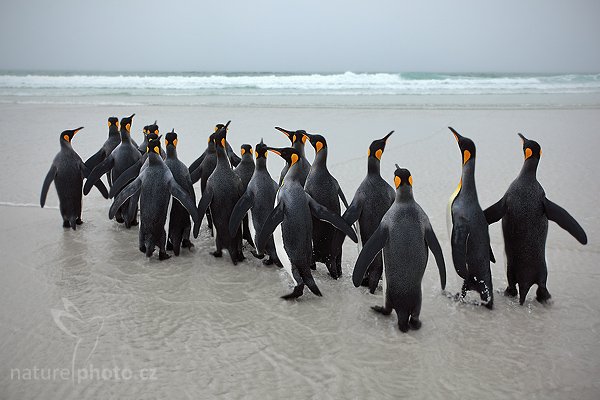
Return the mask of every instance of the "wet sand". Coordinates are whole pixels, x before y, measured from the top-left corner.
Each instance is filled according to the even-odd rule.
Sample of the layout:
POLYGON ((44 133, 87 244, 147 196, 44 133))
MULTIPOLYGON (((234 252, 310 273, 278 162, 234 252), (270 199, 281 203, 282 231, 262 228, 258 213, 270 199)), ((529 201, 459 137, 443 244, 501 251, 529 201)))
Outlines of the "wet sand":
MULTIPOLYGON (((0 290, 0 397, 8 399, 46 398, 67 399, 92 398, 421 398, 425 399, 492 398, 597 399, 600 395, 600 273, 598 269, 600 221, 597 203, 600 192, 598 160, 600 109, 412 110, 360 108, 164 106, 131 106, 0 104, 0 123, 4 140, 0 171, 0 200, 2 275, 0 290), (358 248, 348 240, 344 247, 342 279, 334 282, 321 264, 314 276, 324 296, 320 299, 307 292, 299 301, 285 302, 278 297, 288 292, 292 281, 284 271, 264 266, 247 252, 248 260, 234 267, 226 256, 218 260, 209 255, 215 244, 204 227, 193 251, 163 262, 146 258, 137 250, 137 233, 107 219, 109 204, 95 189, 84 200, 83 224, 76 232, 62 229, 55 189, 50 189, 46 208, 39 209, 39 190, 58 147, 58 134, 64 129, 85 126, 72 143, 84 160, 99 148, 106 138, 106 117, 136 113, 132 133, 139 142, 142 126, 157 119, 163 132, 175 128, 179 135, 179 158, 189 164, 204 148, 213 124, 232 119, 229 139, 236 150, 242 143, 284 145, 288 140, 272 127, 301 128, 326 135, 329 145, 329 166, 350 200, 366 171, 366 151, 370 142, 395 129, 383 156, 382 175, 391 182, 395 163, 412 171, 415 197, 428 214, 441 243, 447 265, 448 293, 442 293, 432 255, 423 282, 422 329, 404 335, 398 330, 395 316, 384 317, 371 311, 370 306, 382 303, 382 291, 371 296, 365 288, 354 288, 350 279, 358 248), (448 296, 460 291, 461 281, 453 269, 445 217, 447 202, 460 177, 460 152, 447 126, 452 126, 477 144, 477 182, 480 202, 484 208, 499 199, 522 166, 520 132, 540 143, 544 152, 537 175, 549 198, 567 209, 585 228, 590 244, 582 246, 552 222, 546 248, 553 305, 540 306, 532 289, 524 306, 501 295, 506 285, 502 236, 499 223, 489 229, 497 262, 494 266, 495 310, 457 302, 448 296), (66 377, 42 375, 43 370, 67 369, 66 377), (55 323, 52 309, 64 312, 59 320, 66 324, 62 328, 55 323), (131 373, 117 375, 114 368, 131 373)), ((284 161, 269 157, 271 175, 277 177, 284 161)))

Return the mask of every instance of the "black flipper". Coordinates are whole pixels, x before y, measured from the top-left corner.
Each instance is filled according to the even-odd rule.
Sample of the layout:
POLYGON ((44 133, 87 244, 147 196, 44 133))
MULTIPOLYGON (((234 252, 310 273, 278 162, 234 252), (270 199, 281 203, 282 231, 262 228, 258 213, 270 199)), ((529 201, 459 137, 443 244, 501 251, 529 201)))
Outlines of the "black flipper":
POLYGON ((43 208, 45 204, 46 199, 49 188, 56 175, 57 169, 54 165, 51 165, 51 166, 47 174, 43 183, 41 192, 40 201, 41 208, 43 208))
POLYGON ((106 156, 103 148, 101 148, 101 149, 85 161, 85 165, 90 169, 90 172, 92 170, 105 159, 106 156))
POLYGON ((346 234, 352 240, 356 243, 358 243, 357 235, 353 228, 340 216, 332 212, 325 207, 321 205, 313 199, 310 195, 306 194, 312 214, 317 218, 321 220, 325 221, 329 223, 339 230, 346 234))
POLYGON ((204 216, 209 206, 212 201, 213 195, 212 189, 209 187, 207 187, 202 195, 197 207, 197 211, 199 216, 198 218, 198 222, 194 224, 193 234, 194 238, 197 238, 199 233, 201 223, 204 216))
MULTIPOLYGON (((232 237, 235 235, 239 228, 241 222, 244 217, 253 205, 254 203, 254 194, 250 190, 246 190, 243 196, 239 199, 234 208, 231 215, 229 222, 229 232, 232 237)), ((255 229, 259 230, 259 227, 255 227, 255 229)))
POLYGON ((355 197, 352 202, 347 208, 342 217, 350 226, 359 219, 362 212, 362 199, 355 197))
POLYGON ((433 254, 439 271, 440 279, 442 290, 444 290, 446 285, 446 272, 445 263, 442 250, 438 240, 430 224, 425 230, 425 240, 427 245, 433 254))
POLYGON ((143 164, 147 158, 141 157, 136 163, 132 165, 119 176, 113 183, 109 193, 110 198, 112 198, 120 192, 126 185, 137 177, 143 164))
POLYGON ((190 173, 194 171, 195 169, 199 168, 206 156, 207 151, 205 150, 201 155, 201 156, 194 161, 188 168, 188 170, 190 173))
POLYGON ((180 202, 183 207, 187 210, 195 224, 199 224, 199 217, 198 210, 190 195, 172 178, 169 182, 169 190, 172 196, 180 202))
POLYGON ((505 200, 503 196, 498 202, 487 208, 484 212, 485 217, 488 224, 494 223, 498 221, 506 214, 506 210, 505 200))
POLYGON ((338 195, 343 203, 345 208, 348 209, 349 206, 346 198, 341 188, 338 183, 338 195))
POLYGON ((201 179, 202 175, 202 167, 200 166, 191 171, 190 169, 190 177, 193 185, 194 184, 196 183, 201 179))
POLYGON ((492 263, 496 263, 496 261, 491 245, 490 246, 490 252, 489 257, 490 255, 490 260, 492 263))
POLYGON ((266 220, 264 224, 256 236, 256 247, 257 251, 261 253, 265 251, 265 247, 269 237, 272 235, 276 227, 283 221, 284 215, 284 207, 283 202, 280 202, 273 210, 269 215, 266 220))
POLYGON ((578 222, 563 208, 546 198, 544 200, 545 211, 549 220, 556 222, 559 226, 568 232, 577 240, 582 244, 587 244, 587 236, 585 232, 578 222))
POLYGON ((109 219, 113 219, 117 211, 123 204, 126 200, 133 196, 139 191, 141 190, 142 184, 141 178, 138 177, 121 191, 116 197, 111 206, 109 212, 109 219))
MULTIPOLYGON (((108 199, 108 191, 103 182, 99 179, 94 184, 94 185, 100 192, 105 199, 108 199)), ((87 167, 85 163, 82 163, 81 165, 84 178, 86 178, 89 176, 91 171, 89 167, 87 167)))
POLYGON ((468 272, 466 262, 467 245, 467 241, 469 233, 466 227, 461 227, 459 228, 455 225, 453 225, 451 239, 452 257, 454 266, 459 276, 464 279, 468 279, 468 272))
POLYGON ((86 195, 90 192, 91 188, 102 176, 113 168, 114 164, 114 159, 112 154, 106 158, 92 170, 88 177, 84 186, 83 191, 84 195, 86 195))
POLYGON ((388 237, 388 229, 380 224, 373 234, 365 244, 360 253, 355 264, 352 278, 354 286, 358 287, 362 284, 363 278, 369 266, 373 260, 386 244, 388 237))
POLYGON ((226 149, 228 157, 231 163, 234 168, 238 166, 241 161, 241 159, 233 150, 228 141, 226 143, 226 149))

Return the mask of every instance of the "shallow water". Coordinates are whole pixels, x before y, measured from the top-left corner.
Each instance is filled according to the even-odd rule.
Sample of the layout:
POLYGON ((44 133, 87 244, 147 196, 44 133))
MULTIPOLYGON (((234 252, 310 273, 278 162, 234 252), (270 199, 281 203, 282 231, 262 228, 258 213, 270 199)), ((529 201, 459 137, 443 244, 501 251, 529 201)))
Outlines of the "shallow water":
MULTIPOLYGON (((594 399, 600 396, 600 290, 597 197, 600 192, 597 160, 600 110, 388 110, 248 107, 244 108, 147 106, 129 107, 1 104, 0 125, 4 134, 4 156, 0 161, 0 195, 2 278, 0 297, 0 398, 228 398, 476 398, 553 398, 594 399), (368 308, 381 302, 381 289, 374 295, 353 287, 350 276, 358 252, 354 243, 345 243, 342 280, 332 281, 322 264, 314 275, 324 298, 307 293, 299 301, 286 302, 278 298, 289 291, 292 281, 283 270, 264 266, 247 252, 248 260, 234 267, 226 256, 218 260, 208 254, 215 245, 204 227, 193 252, 160 263, 156 255, 148 260, 137 249, 137 229, 127 230, 107 218, 109 204, 94 190, 84 201, 84 223, 76 232, 62 229, 54 188, 49 191, 47 209, 36 207, 43 178, 58 147, 58 135, 63 129, 86 126, 74 139, 74 148, 86 159, 104 142, 106 116, 136 114, 133 131, 137 140, 144 122, 158 119, 161 128, 180 132, 179 157, 189 164, 200 152, 214 123, 231 119, 230 139, 235 149, 244 142, 285 145, 286 139, 272 128, 276 125, 318 131, 328 137, 331 170, 350 199, 365 173, 367 144, 395 129, 383 157, 382 174, 391 181, 394 162, 412 170, 416 199, 428 214, 442 245, 447 265, 448 293, 441 293, 437 269, 431 256, 423 282, 422 329, 403 334, 398 330, 395 316, 382 317, 368 308), (501 295, 506 283, 500 226, 494 225, 490 230, 497 263, 494 267, 495 310, 453 301, 451 297, 462 285, 452 266, 445 222, 445 205, 460 176, 460 154, 447 125, 473 139, 478 146, 477 179, 480 201, 484 207, 496 201, 519 171, 522 157, 517 131, 539 141, 544 152, 538 176, 549 197, 572 213, 586 230, 590 243, 583 247, 555 224, 550 225, 547 255, 552 306, 538 305, 531 291, 524 306, 501 295), (34 369, 67 371, 66 377, 34 378, 34 369), (52 310, 62 310, 61 317, 57 325, 52 310)), ((283 161, 269 157, 272 175, 277 177, 283 161)))

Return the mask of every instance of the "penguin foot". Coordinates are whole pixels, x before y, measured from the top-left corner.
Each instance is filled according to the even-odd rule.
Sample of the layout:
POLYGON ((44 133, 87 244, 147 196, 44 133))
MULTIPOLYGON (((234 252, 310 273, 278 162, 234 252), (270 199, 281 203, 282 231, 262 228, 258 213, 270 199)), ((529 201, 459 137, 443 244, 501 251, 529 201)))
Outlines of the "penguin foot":
POLYGON ((391 308, 388 310, 381 306, 372 306, 371 309, 376 312, 385 315, 390 315, 392 310, 391 308))
POLYGON ((165 260, 171 258, 171 257, 168 253, 161 251, 159 253, 159 260, 165 260))
MULTIPOLYGON (((263 259, 265 255, 264 253, 258 253, 257 251, 253 250, 251 250, 251 254, 256 258, 259 259, 263 259)), ((262 262, 265 263, 266 260, 262 262)), ((264 265, 268 265, 270 264, 266 264, 264 265)))
POLYGON ((116 222, 120 223, 124 223, 124 218, 120 217, 116 217, 116 222))
POLYGON ((271 259, 273 258, 268 257, 270 258, 264 259, 263 259, 262 263, 264 264, 262 265, 268 266, 273 264, 275 262, 271 259))
POLYGON ((518 293, 516 287, 512 287, 508 286, 504 292, 504 295, 508 297, 516 297, 518 293))
POLYGON ((76 221, 76 224, 79 225, 83 224, 83 222, 79 217, 76 221))
POLYGON ((313 263, 310 267, 311 270, 316 270, 316 263, 313 263))
POLYGON ((362 287, 369 287, 369 280, 368 276, 365 276, 362 281, 361 284, 362 287))
POLYGON ((211 254, 215 257, 218 258, 222 257, 222 251, 220 250, 216 250, 216 251, 209 253, 211 254))
POLYGON ((173 245, 171 241, 169 241, 171 240, 167 241, 166 248, 166 250, 172 251, 173 249, 173 245))
POLYGON ((246 260, 246 257, 244 256, 242 251, 239 251, 238 254, 237 259, 238 261, 242 261, 246 260))
POLYGON ((70 228, 71 226, 70 227, 70 222, 68 221, 63 221, 63 228, 70 228))
POLYGON ((409 328, 410 328, 408 323, 406 322, 398 322, 398 324, 400 331, 404 333, 408 332, 409 328))
POLYGON ((142 253, 146 253, 146 246, 140 246, 139 249, 142 253))
POLYGON ((301 284, 297 286, 295 286, 293 292, 291 293, 280 297, 283 299, 288 300, 289 300, 297 298, 301 296, 302 296, 305 284, 301 284))
POLYGON ((410 329, 414 330, 418 330, 421 328, 422 324, 420 320, 418 319, 410 317, 409 325, 410 329))
POLYGON ((281 262, 278 258, 271 258, 275 264, 278 268, 283 268, 283 264, 281 262))
POLYGON ((182 242, 181 247, 183 248, 187 248, 191 250, 194 246, 194 244, 188 239, 183 239, 182 242))
POLYGON ((544 287, 538 287, 537 291, 536 292, 536 299, 539 303, 544 304, 549 304, 550 302, 551 296, 547 289, 544 287))
POLYGON ((486 308, 489 308, 487 309, 492 310, 493 308, 493 300, 489 299, 491 300, 489 300, 486 302, 481 304, 484 304, 486 308))
POLYGON ((130 224, 130 226, 137 226, 139 223, 137 219, 134 219, 130 224))

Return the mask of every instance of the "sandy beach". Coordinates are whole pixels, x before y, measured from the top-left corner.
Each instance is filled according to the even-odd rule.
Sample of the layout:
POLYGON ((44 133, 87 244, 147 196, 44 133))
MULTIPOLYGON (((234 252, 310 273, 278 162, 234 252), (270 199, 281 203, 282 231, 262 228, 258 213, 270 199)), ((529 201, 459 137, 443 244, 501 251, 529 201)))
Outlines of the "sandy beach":
MULTIPOLYGON (((598 269, 600 229, 598 163, 600 112, 596 102, 584 107, 425 107, 363 106, 327 107, 271 103, 174 105, 164 104, 123 104, 109 97, 104 104, 1 103, 0 122, 4 140, 0 169, 1 268, 0 305, 0 399, 136 398, 392 398, 453 399, 492 398, 597 399, 600 395, 600 273, 598 269), (344 244, 343 277, 334 282, 321 264, 314 275, 324 297, 319 298, 307 292, 297 301, 281 301, 293 281, 284 271, 264 266, 246 251, 247 261, 233 267, 228 258, 213 259, 214 242, 204 225, 192 251, 160 263, 156 255, 148 260, 137 250, 137 229, 128 230, 108 218, 109 203, 95 189, 84 199, 83 224, 75 231, 62 229, 55 188, 50 189, 45 209, 39 207, 40 187, 59 145, 59 132, 84 125, 72 144, 85 161, 107 139, 106 118, 136 114, 131 134, 140 143, 142 126, 157 120, 163 132, 174 128, 179 135, 178 157, 189 165, 203 150, 215 123, 232 120, 228 140, 237 151, 242 143, 257 144, 262 137, 268 145, 283 146, 290 142, 272 127, 278 126, 323 134, 329 143, 329 168, 350 200, 365 174, 368 143, 395 129, 382 158, 382 176, 392 183, 395 163, 412 171, 415 198, 428 214, 444 251, 448 276, 447 293, 442 293, 434 260, 431 255, 423 282, 422 329, 402 335, 393 316, 387 318, 370 311, 370 306, 382 303, 381 287, 374 295, 352 285, 351 276, 358 247, 349 241, 344 244), (500 223, 489 228, 497 263, 492 267, 495 302, 494 311, 451 299, 463 284, 453 268, 446 222, 446 204, 460 177, 460 153, 448 125, 475 141, 477 148, 477 181, 480 204, 485 208, 499 199, 519 172, 523 159, 518 131, 539 142, 544 152, 537 175, 549 198, 569 211, 586 230, 590 244, 583 246, 552 222, 547 244, 548 286, 554 303, 546 307, 536 302, 532 290, 523 306, 501 294, 506 286, 504 249, 500 223), (55 323, 55 310, 71 315, 66 331, 55 323), (55 376, 33 379, 34 367, 55 376), (132 372, 129 377, 115 373, 115 369, 132 372), (55 370, 67 372, 57 378, 55 370)), ((272 177, 278 177, 284 161, 271 155, 268 161, 272 177)), ((312 148, 306 150, 309 161, 314 155, 312 148)))

